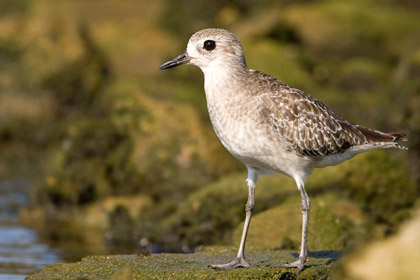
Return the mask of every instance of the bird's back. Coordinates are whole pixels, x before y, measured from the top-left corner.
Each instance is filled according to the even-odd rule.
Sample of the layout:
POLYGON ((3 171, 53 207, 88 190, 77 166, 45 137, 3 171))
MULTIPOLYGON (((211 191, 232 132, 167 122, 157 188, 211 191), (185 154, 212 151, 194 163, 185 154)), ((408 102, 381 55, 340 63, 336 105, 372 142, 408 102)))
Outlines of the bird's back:
POLYGON ((391 147, 400 148, 397 142, 404 139, 404 134, 397 133, 389 134, 350 123, 331 109, 313 97, 298 89, 293 88, 271 76, 255 70, 249 70, 249 77, 248 81, 251 88, 250 93, 254 94, 259 103, 258 114, 260 121, 271 128, 272 132, 284 141, 287 150, 301 156, 317 159, 331 155, 338 155, 344 153, 349 149, 357 152, 378 147, 391 147))

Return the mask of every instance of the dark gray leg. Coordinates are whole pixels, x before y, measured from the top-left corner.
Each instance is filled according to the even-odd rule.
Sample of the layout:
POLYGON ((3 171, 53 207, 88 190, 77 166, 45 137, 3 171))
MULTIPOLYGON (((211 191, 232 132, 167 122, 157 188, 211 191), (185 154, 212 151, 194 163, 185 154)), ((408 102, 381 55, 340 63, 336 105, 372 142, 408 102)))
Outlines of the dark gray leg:
POLYGON ((246 181, 248 186, 248 199, 245 208, 246 216, 243 231, 239 248, 237 256, 234 260, 230 262, 225 264, 215 265, 209 265, 216 269, 231 269, 240 267, 244 267, 249 268, 250 264, 246 261, 244 253, 247 234, 249 227, 253 210, 255 203, 255 197, 254 193, 257 179, 258 177, 256 173, 252 169, 248 168, 248 177, 246 181))

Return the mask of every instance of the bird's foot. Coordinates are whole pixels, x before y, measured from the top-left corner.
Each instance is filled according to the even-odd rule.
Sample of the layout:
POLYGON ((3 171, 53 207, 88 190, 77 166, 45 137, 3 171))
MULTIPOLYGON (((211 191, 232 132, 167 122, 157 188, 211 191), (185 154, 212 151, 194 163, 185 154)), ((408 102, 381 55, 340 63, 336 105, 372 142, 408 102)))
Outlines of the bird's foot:
POLYGON ((307 258, 299 257, 299 259, 293 262, 284 264, 274 264, 267 266, 270 267, 282 267, 291 268, 296 267, 297 269, 297 270, 296 274, 300 274, 300 273, 304 268, 304 266, 306 259, 307 258))
POLYGON ((232 261, 228 263, 224 264, 216 265, 208 265, 211 267, 215 269, 225 270, 237 268, 248 268, 252 266, 242 257, 237 257, 232 261))

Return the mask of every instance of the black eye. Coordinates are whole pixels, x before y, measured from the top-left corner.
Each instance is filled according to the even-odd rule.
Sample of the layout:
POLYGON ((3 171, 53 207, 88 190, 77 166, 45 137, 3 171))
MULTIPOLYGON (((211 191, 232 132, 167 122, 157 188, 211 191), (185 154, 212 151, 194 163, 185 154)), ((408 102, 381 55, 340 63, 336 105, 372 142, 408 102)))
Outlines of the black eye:
POLYGON ((215 41, 211 40, 206 40, 204 43, 203 48, 208 51, 210 51, 214 49, 215 49, 216 45, 215 41))

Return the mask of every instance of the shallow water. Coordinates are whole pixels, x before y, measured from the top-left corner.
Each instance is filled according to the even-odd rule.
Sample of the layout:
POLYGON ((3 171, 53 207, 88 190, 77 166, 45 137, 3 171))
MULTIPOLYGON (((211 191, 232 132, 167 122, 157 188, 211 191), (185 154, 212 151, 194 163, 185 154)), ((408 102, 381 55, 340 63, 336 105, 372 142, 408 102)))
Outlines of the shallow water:
POLYGON ((12 179, 10 180, 1 180, 0 183, 0 279, 5 279, 12 280, 23 279, 30 274, 38 271, 48 265, 55 263, 62 262, 61 252, 58 248, 54 248, 41 241, 37 232, 20 224, 18 218, 18 209, 27 203, 27 199, 25 193, 30 183, 19 179, 12 179))

